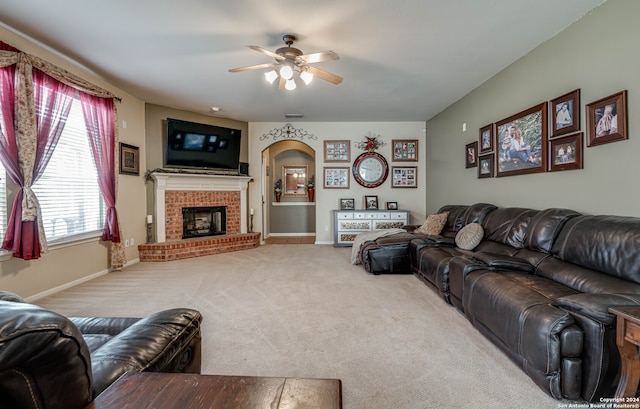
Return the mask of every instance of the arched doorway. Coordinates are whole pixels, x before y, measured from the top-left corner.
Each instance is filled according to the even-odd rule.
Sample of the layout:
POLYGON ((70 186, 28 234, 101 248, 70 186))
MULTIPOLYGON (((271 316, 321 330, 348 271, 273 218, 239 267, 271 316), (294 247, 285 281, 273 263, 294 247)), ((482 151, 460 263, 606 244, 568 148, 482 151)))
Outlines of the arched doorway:
POLYGON ((263 218, 265 238, 276 236, 315 236, 316 229, 315 220, 315 201, 309 201, 308 184, 311 178, 315 179, 315 151, 305 143, 291 140, 275 142, 262 152, 263 166, 263 214, 267 216, 263 218), (280 179, 280 194, 276 199, 275 184, 280 179))

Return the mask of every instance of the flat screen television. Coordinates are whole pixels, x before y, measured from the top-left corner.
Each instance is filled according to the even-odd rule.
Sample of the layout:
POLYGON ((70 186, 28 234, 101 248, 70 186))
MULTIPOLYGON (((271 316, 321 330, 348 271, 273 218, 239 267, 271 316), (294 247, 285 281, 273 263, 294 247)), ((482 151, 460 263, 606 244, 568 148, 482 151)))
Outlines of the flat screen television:
POLYGON ((191 122, 168 118, 166 129, 166 140, 164 160, 164 167, 173 168, 182 168, 216 170, 238 170, 239 166, 241 135, 241 130, 191 122))

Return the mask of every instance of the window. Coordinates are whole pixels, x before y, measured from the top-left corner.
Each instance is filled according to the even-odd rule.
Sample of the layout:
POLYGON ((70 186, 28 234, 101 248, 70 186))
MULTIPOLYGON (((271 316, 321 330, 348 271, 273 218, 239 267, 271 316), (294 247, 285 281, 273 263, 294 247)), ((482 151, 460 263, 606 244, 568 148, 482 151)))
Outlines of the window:
POLYGON ((97 173, 89 144, 80 100, 76 98, 73 103, 62 134, 43 175, 32 188, 38 198, 40 205, 45 233, 49 244, 80 234, 94 232, 101 232, 104 224, 105 216, 105 206, 99 189, 97 173))

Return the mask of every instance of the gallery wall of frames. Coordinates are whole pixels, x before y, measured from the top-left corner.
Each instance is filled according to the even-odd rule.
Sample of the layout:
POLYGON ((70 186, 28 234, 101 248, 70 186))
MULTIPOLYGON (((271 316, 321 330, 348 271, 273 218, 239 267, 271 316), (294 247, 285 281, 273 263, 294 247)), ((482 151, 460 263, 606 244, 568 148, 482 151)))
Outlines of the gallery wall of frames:
POLYGON ((542 102, 515 114, 480 128, 478 140, 465 144, 465 168, 477 168, 478 179, 545 172, 550 172, 583 169, 583 146, 586 132, 586 148, 627 139, 627 89, 589 103, 584 106, 586 128, 584 132, 580 129, 581 117, 580 89, 576 89, 548 101, 542 102))

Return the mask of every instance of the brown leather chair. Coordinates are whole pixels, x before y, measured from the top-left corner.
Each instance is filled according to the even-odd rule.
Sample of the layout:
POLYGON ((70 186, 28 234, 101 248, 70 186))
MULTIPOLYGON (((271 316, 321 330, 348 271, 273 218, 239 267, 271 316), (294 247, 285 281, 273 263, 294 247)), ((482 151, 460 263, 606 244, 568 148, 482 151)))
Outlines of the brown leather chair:
POLYGON ((19 409, 27 408, 56 409, 82 409, 126 371, 175 372, 200 373, 201 363, 201 314, 196 310, 181 308, 162 311, 143 318, 126 318, 116 317, 68 318, 54 312, 26 302, 15 294, 0 291, 0 401, 3 407, 19 409))

